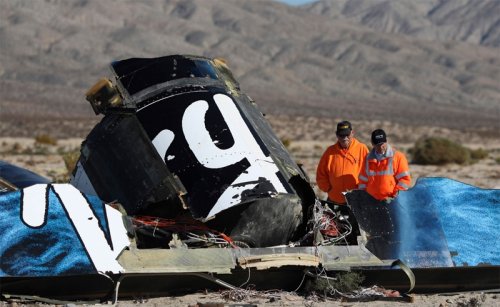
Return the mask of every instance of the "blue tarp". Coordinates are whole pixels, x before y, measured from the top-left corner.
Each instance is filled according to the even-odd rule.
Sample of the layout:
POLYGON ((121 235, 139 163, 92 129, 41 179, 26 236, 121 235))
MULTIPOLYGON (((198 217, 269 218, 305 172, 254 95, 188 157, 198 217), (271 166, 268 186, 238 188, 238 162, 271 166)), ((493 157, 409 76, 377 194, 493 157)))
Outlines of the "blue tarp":
POLYGON ((458 253, 453 259, 457 266, 468 265, 473 266, 485 263, 496 265, 500 265, 500 190, 483 189, 445 178, 423 178, 418 180, 414 188, 401 194, 401 199, 406 199, 411 195, 417 195, 421 198, 419 204, 424 201, 430 202, 436 209, 442 225, 448 244, 449 251, 458 253))
POLYGON ((346 198, 354 213, 361 228, 369 234, 367 248, 381 259, 400 259, 412 267, 425 267, 474 266, 482 264, 500 265, 500 225, 500 190, 489 190, 479 188, 446 178, 419 178, 414 187, 401 193, 390 203, 376 200, 364 191, 356 190, 346 194, 346 198), (450 258, 450 252, 457 255, 450 258))

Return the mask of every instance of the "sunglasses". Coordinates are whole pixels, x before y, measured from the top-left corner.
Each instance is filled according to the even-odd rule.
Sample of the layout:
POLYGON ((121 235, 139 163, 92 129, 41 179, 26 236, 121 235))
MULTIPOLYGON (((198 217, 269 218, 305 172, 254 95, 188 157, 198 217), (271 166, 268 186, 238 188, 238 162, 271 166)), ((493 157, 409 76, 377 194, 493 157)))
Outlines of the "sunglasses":
POLYGON ((351 136, 351 134, 346 134, 348 135, 342 134, 344 135, 337 134, 337 137, 341 139, 346 138, 350 138, 351 136))

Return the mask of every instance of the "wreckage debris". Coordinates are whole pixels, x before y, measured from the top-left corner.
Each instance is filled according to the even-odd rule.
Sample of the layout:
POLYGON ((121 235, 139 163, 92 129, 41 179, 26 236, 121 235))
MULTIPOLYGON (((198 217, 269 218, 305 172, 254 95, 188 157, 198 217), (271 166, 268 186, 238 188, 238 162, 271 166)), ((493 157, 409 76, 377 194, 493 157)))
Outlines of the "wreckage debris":
POLYGON ((242 92, 224 62, 218 59, 178 55, 152 59, 130 59, 111 63, 114 81, 99 81, 86 95, 96 113, 104 113, 104 118, 90 133, 83 144, 81 157, 71 183, 81 190, 95 193, 105 201, 120 201, 129 215, 142 214, 173 218, 186 207, 194 218, 210 224, 213 228, 226 231, 229 235, 252 246, 267 246, 287 244, 294 235, 298 226, 305 221, 304 211, 314 203, 314 193, 305 175, 275 135, 254 102, 242 92))

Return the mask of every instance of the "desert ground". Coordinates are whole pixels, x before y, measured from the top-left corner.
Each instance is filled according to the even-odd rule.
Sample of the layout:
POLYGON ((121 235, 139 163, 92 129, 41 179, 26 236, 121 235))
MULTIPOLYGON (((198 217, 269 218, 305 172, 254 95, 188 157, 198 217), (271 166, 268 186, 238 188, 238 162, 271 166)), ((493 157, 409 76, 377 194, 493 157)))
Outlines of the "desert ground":
MULTIPOLYGON (((410 304, 417 306, 500 306, 499 293, 468 292, 464 293, 425 295, 412 295, 412 302, 371 300, 367 302, 347 302, 337 298, 326 299, 319 295, 301 295, 289 292, 259 292, 242 289, 231 295, 228 291, 210 292, 205 291, 167 297, 153 298, 136 298, 118 301, 117 306, 162 306, 166 305, 173 306, 406 306, 410 304)), ((478 131, 462 131, 439 127, 415 126, 411 127, 389 122, 374 122, 352 121, 357 138, 368 145, 370 132, 377 128, 384 128, 388 135, 388 140, 398 149, 407 152, 420 137, 431 136, 445 137, 473 149, 482 148, 488 152, 488 157, 473 164, 467 165, 452 164, 440 166, 426 166, 410 163, 413 185, 419 177, 446 177, 461 181, 485 189, 500 189, 500 137, 478 131)), ((76 125, 79 129, 62 133, 37 129, 31 133, 26 131, 19 136, 13 129, 11 137, 5 126, 0 137, 0 159, 31 170, 56 182, 64 182, 68 180, 71 168, 67 164, 74 160, 78 153, 81 144, 91 127, 87 124, 76 125)), ((294 158, 303 168, 310 178, 311 184, 315 187, 315 167, 323 151, 335 141, 334 128, 338 118, 331 118, 275 116, 267 115, 268 119, 275 132, 286 145, 294 158)), ((17 299, 2 299, 0 306, 12 306, 35 305, 29 301, 17 299)), ((52 303, 44 303, 45 307, 57 305, 52 303)), ((325 196, 316 189, 319 198, 325 196)), ((67 307, 73 303, 66 303, 67 307)))
MULTIPOLYGON (((207 292, 205 291, 176 296, 156 298, 137 298, 126 300, 120 300, 114 305, 120 307, 143 306, 162 306, 185 307, 242 307, 265 306, 283 306, 294 307, 305 306, 309 307, 320 306, 349 307, 366 307, 370 306, 377 307, 425 306, 444 307, 497 307, 500 300, 499 294, 493 293, 472 292, 447 294, 421 295, 410 295, 411 302, 401 301, 374 300, 362 301, 344 301, 340 299, 325 298, 315 295, 305 296, 292 293, 277 291, 273 293, 255 293, 239 296, 243 298, 234 300, 228 299, 230 295, 227 290, 216 292, 207 292)), ((111 304, 106 302, 95 304, 88 304, 84 302, 66 302, 58 304, 52 303, 34 303, 27 300, 14 299, 0 301, 0 307, 37 306, 62 306, 73 307, 78 305, 83 306, 106 306, 111 304)), ((247 291, 243 290, 239 293, 244 293, 247 291)))

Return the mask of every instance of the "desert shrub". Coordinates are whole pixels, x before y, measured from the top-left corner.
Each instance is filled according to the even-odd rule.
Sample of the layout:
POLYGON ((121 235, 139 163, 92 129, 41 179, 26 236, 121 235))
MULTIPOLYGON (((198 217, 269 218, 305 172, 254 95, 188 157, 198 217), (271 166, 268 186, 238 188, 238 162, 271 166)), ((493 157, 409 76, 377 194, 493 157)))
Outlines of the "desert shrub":
POLYGON ((487 158, 488 156, 488 151, 485 150, 481 148, 474 150, 470 150, 471 159, 474 161, 476 161, 487 158))
POLYGON ((21 144, 17 142, 15 142, 12 147, 12 149, 11 153, 14 154, 18 154, 22 152, 23 148, 21 144))
POLYGON ((422 138, 417 141, 411 151, 413 163, 427 165, 441 165, 449 163, 465 164, 471 162, 471 154, 470 150, 456 143, 444 138, 432 137, 428 138, 422 138))
POLYGON ((288 149, 289 149, 291 144, 291 140, 287 138, 282 138, 284 139, 281 139, 282 144, 288 149))
POLYGON ((78 151, 73 151, 71 152, 67 152, 62 155, 63 160, 65 164, 67 170, 68 176, 71 174, 75 167, 77 163, 80 156, 80 152, 78 151))
POLYGON ((495 160, 497 164, 500 164, 500 157, 497 157, 495 160))
POLYGON ((39 144, 53 145, 57 145, 57 140, 53 137, 47 134, 40 134, 35 137, 35 142, 39 144))

